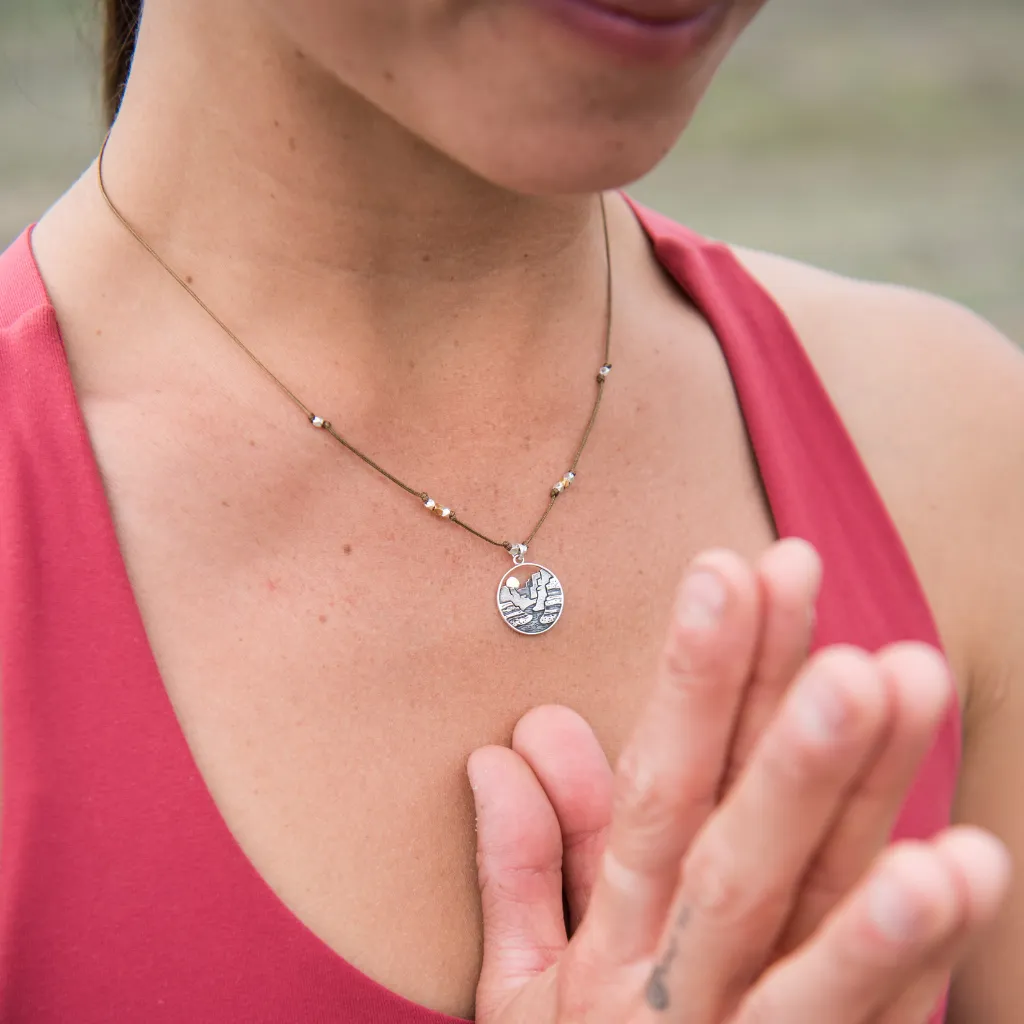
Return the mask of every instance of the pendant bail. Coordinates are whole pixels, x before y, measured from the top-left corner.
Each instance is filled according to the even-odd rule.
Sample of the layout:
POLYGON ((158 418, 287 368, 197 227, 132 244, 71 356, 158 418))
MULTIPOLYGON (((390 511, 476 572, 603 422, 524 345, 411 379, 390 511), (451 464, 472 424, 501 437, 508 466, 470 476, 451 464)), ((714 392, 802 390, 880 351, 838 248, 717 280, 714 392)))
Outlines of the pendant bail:
POLYGON ((524 564, 525 558, 527 551, 527 545, 519 543, 509 545, 508 552, 512 557, 514 564, 518 566, 524 564))

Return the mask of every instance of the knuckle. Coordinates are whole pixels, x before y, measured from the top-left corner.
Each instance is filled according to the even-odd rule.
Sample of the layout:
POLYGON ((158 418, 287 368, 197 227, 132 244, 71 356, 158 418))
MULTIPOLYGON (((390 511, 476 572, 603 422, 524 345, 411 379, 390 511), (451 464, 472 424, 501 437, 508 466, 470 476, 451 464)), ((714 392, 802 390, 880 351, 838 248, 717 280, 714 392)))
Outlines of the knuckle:
POLYGON ((673 690, 685 690, 693 685, 694 656, 691 644, 682 641, 677 637, 673 637, 667 642, 664 653, 664 660, 668 673, 668 680, 673 690))
POLYGON ((616 764, 615 781, 615 799, 617 805, 632 802, 647 803, 654 788, 654 774, 647 763, 645 757, 638 744, 632 744, 623 751, 616 764))
POLYGON ((716 635, 677 626, 670 634, 663 652, 664 663, 667 670, 667 681, 672 691, 679 694, 696 696, 711 692, 716 659, 721 646, 716 635))
POLYGON ((561 866, 505 866, 495 869, 478 859, 478 882, 482 900, 489 905, 531 905, 543 900, 554 887, 561 885, 561 866))
POLYGON ((828 783, 834 773, 830 769, 839 767, 836 752, 807 739, 799 729, 784 723, 782 728, 771 730, 757 753, 753 768, 764 780, 761 784, 786 801, 798 799, 809 790, 818 789, 828 783))
POLYGON ((659 770, 649 757, 638 746, 631 746, 621 756, 617 765, 614 796, 614 809, 616 818, 634 828, 657 834, 672 829, 685 810, 703 814, 710 812, 714 805, 714 794, 709 787, 706 793, 692 779, 683 774, 659 770))
POLYGON ((665 785, 643 752, 637 746, 630 746, 618 760, 615 782, 614 798, 616 811, 628 814, 632 817, 657 818, 665 814, 668 794, 665 785))
POLYGON ((801 734, 793 735, 792 731, 787 735, 778 737, 764 745, 762 765, 769 784, 784 794, 804 793, 810 790, 819 790, 826 786, 830 786, 834 775, 845 776, 846 758, 841 756, 842 752, 814 742, 801 734))
POLYGON ((495 875, 492 881, 495 892, 507 902, 531 904, 543 899, 555 884, 561 885, 561 867, 533 867, 523 866, 507 868, 495 875))
POLYGON ((766 931, 773 931, 783 921, 791 902, 791 887, 784 882, 750 870, 738 860, 734 850, 723 842, 706 836, 698 842, 683 866, 683 890, 685 901, 697 909, 703 919, 716 928, 736 928, 750 933, 752 937, 766 931))

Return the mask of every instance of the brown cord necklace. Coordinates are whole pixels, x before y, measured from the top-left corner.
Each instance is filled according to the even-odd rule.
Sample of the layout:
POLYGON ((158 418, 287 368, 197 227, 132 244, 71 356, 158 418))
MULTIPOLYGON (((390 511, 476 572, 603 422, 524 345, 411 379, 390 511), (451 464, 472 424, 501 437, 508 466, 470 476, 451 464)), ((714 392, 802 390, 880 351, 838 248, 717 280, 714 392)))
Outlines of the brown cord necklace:
POLYGON ((311 426, 328 434, 339 444, 398 487, 418 499, 429 513, 458 526, 491 545, 504 548, 513 559, 513 566, 501 576, 496 595, 498 609, 505 623, 519 634, 540 635, 550 629, 560 618, 564 607, 564 593, 558 577, 547 567, 525 560, 528 548, 553 509, 558 498, 569 488, 576 476, 578 465, 595 423, 607 379, 611 371, 610 356, 612 317, 612 268, 606 207, 603 194, 600 199, 606 266, 606 312, 604 338, 604 361, 596 375, 597 388, 594 404, 581 439, 567 471, 551 488, 546 508, 524 541, 514 542, 496 540, 466 523, 451 508, 436 501, 427 493, 400 480, 343 437, 330 420, 314 412, 242 342, 231 329, 137 231, 113 202, 106 189, 103 174, 103 160, 109 135, 100 149, 97 172, 100 193, 114 216, 134 238, 254 364, 300 411, 311 426))

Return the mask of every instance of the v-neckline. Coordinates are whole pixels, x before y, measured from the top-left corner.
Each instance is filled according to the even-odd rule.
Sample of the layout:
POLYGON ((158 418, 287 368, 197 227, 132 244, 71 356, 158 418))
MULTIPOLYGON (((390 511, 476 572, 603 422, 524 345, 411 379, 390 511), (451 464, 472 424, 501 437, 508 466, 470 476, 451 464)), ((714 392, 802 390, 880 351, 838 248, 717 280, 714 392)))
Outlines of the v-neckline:
MULTIPOLYGON (((780 380, 778 369, 764 370, 773 356, 757 333, 788 336, 793 349, 800 350, 799 342, 778 307, 745 273, 725 246, 716 246, 630 202, 659 262, 713 329, 728 364, 771 514, 781 535, 801 535, 820 542, 820 509, 809 508, 799 492, 802 469, 793 470, 790 436, 781 435, 757 389, 776 388, 780 380), (745 281, 755 307, 752 322, 745 322, 735 303, 715 294, 725 274, 745 281)), ((304 952, 341 976, 343 985, 362 989, 375 1005, 386 1006, 391 1018, 410 1024, 459 1024, 460 1019, 415 1004, 373 980, 332 949, 292 912, 257 870, 231 832, 200 772, 165 688, 118 541, 113 515, 104 489, 99 466, 75 392, 60 327, 32 252, 30 232, 22 239, 37 282, 40 304, 49 310, 60 389, 70 399, 71 422, 92 492, 91 501, 103 507, 102 545, 117 562, 111 565, 136 648, 145 652, 146 678, 137 683, 147 689, 148 710, 159 717, 168 755, 189 778, 197 814, 206 819, 206 831, 219 837, 220 852, 229 858, 228 869, 239 877, 246 876, 251 897, 280 922, 287 944, 302 944, 304 952)), ((786 362, 792 393, 776 399, 818 403, 827 411, 832 408, 806 357, 789 351, 775 354, 786 362)), ((858 466, 857 456, 833 412, 824 429, 832 431, 825 443, 846 452, 858 466)), ((872 488, 865 472, 858 486, 872 488)))

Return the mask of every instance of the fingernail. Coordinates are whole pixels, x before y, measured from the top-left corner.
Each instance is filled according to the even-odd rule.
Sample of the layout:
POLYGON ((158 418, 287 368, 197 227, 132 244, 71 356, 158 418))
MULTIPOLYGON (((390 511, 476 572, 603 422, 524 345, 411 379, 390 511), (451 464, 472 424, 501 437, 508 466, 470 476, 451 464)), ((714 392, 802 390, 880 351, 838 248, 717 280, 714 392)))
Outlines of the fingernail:
POLYGON ((871 884, 868 899, 868 911, 874 925, 884 937, 895 942, 907 942, 917 937, 921 928, 921 916, 917 907, 901 885, 892 879, 883 876, 871 884))
POLYGON ((795 693, 795 704, 803 731, 812 741, 825 742, 835 739, 842 731, 848 716, 847 702, 833 679, 813 672, 800 683, 795 693))
POLYGON ((715 625, 719 620, 726 604, 727 594, 725 587, 718 574, 709 569, 699 568, 690 573, 684 582, 681 593, 678 617, 679 624, 689 629, 708 629, 715 625))

